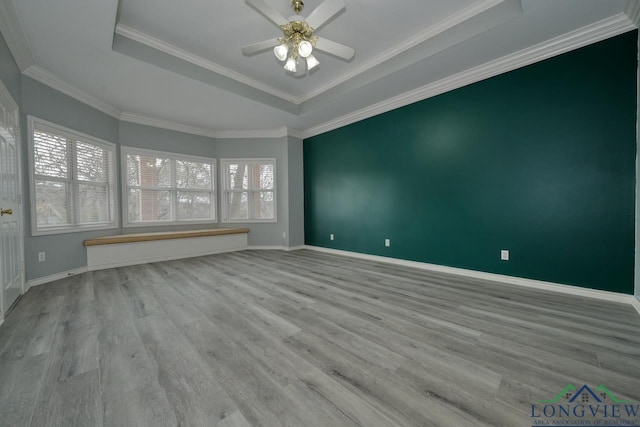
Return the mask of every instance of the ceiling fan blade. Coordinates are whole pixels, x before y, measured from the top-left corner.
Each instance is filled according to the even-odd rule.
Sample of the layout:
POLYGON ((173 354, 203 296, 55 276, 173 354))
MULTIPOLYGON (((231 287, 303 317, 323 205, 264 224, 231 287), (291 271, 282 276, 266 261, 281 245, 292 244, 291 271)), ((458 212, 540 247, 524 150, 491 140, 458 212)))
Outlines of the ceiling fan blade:
POLYGON ((288 24, 288 20, 284 17, 275 9, 263 0, 246 0, 247 4, 248 3, 273 22, 277 25, 280 26, 288 24))
POLYGON ((355 51, 353 48, 328 40, 324 38, 318 38, 315 48, 319 50, 336 56, 344 59, 348 61, 352 59, 355 55, 355 51))
POLYGON ((270 39, 264 41, 253 44, 246 46, 241 49, 244 55, 252 55, 266 50, 274 47, 278 45, 279 41, 276 39, 270 39))
POLYGON ((306 19, 306 21, 315 31, 344 8, 345 6, 344 0, 324 0, 306 19))

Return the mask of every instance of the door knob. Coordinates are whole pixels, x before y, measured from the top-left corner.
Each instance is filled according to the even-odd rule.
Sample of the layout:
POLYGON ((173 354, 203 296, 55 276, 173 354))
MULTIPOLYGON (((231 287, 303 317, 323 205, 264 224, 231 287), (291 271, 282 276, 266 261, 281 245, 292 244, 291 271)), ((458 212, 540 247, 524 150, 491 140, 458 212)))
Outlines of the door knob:
POLYGON ((0 216, 2 216, 6 214, 8 215, 12 215, 13 213, 12 209, 0 209, 0 216))

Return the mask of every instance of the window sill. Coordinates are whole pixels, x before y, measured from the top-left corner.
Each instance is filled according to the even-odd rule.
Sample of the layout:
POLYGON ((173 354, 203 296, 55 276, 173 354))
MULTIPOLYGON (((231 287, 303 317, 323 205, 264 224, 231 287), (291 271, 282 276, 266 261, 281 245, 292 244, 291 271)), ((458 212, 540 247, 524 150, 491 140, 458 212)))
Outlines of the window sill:
POLYGON ((257 224, 261 223, 270 224, 274 224, 278 222, 277 219, 262 220, 248 219, 243 219, 239 220, 222 220, 221 223, 226 224, 224 223, 233 224, 257 224))
POLYGON ((179 221, 167 221, 145 222, 127 222, 123 224, 123 228, 155 227, 169 226, 192 225, 203 225, 210 224, 215 225, 219 223, 216 219, 212 220, 208 219, 206 220, 201 220, 179 221))
POLYGON ((117 224, 108 224, 110 225, 98 226, 80 226, 66 227, 54 228, 42 230, 37 230, 32 232, 31 236, 35 237, 51 235, 62 234, 77 233, 95 231, 104 230, 115 229, 119 228, 117 224))

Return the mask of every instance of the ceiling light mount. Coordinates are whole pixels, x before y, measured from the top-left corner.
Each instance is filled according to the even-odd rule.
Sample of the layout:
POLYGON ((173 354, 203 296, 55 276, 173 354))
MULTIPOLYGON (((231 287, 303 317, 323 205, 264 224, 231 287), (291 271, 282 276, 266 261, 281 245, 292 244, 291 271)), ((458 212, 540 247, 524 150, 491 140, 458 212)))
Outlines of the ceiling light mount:
POLYGON ((284 69, 297 76, 301 76, 319 65, 319 61, 313 54, 315 49, 326 52, 348 61, 352 59, 355 54, 355 50, 349 47, 314 35, 314 31, 328 21, 345 7, 344 0, 325 0, 306 18, 299 15, 304 7, 304 0, 291 0, 291 6, 297 15, 286 19, 264 0, 245 0, 252 6, 281 28, 283 36, 276 39, 267 40, 242 48, 242 52, 246 55, 251 55, 272 48, 276 58, 284 64, 284 69))
POLYGON ((301 0, 292 0, 291 3, 292 9, 298 14, 303 10, 304 6, 304 2, 301 0))

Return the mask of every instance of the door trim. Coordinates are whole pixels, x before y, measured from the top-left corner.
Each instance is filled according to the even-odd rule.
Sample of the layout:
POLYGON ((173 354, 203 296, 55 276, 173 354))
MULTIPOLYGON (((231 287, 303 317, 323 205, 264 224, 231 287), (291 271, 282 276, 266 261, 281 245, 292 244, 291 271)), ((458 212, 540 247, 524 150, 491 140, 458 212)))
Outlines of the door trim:
MULTIPOLYGON (((25 266, 24 243, 25 234, 24 225, 24 189, 22 160, 23 156, 22 149, 22 139, 21 116, 19 105, 15 101, 13 97, 1 79, 0 82, 0 102, 6 103, 5 107, 9 108, 16 111, 17 117, 15 140, 16 160, 16 167, 18 191, 17 212, 17 219, 19 230, 18 248, 19 258, 19 270, 20 268, 19 281, 20 295, 25 294, 25 266)), ((0 325, 4 322, 3 316, 7 316, 5 312, 0 318, 0 325)))

